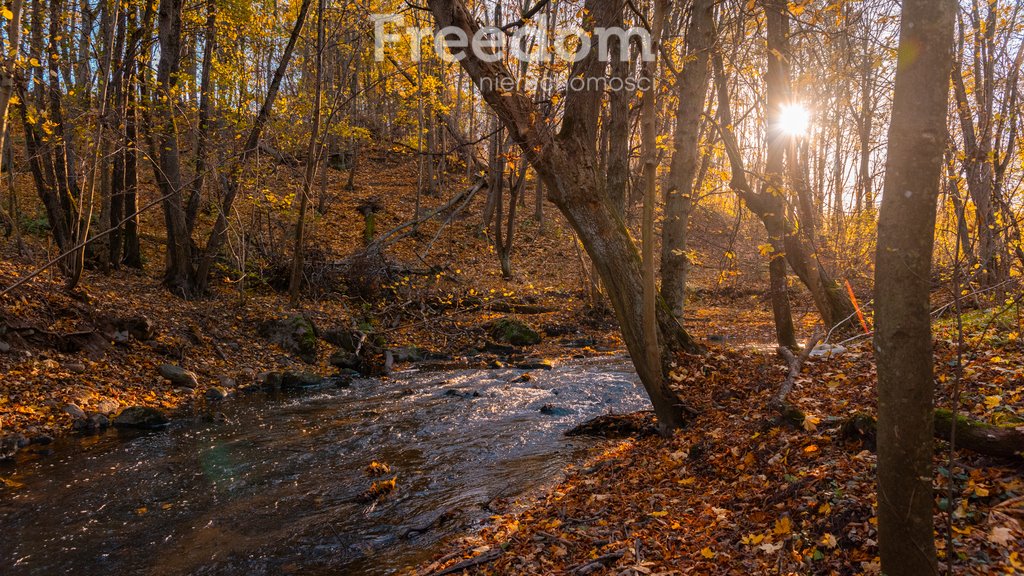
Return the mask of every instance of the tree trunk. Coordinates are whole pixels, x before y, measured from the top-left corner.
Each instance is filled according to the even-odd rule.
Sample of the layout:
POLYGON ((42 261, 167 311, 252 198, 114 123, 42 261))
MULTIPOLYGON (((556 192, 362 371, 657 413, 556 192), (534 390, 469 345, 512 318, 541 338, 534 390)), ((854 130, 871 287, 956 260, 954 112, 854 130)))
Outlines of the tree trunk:
MULTIPOLYGON (((663 349, 658 350, 659 362, 651 362, 644 347, 641 261, 623 221, 609 201, 596 171, 596 135, 592 129, 597 123, 601 92, 594 90, 571 91, 567 96, 561 131, 556 136, 547 125, 535 121, 540 115, 533 101, 520 91, 499 92, 495 89, 510 81, 511 73, 500 63, 483 61, 467 50, 467 56, 459 62, 481 89, 484 98, 501 119, 536 171, 544 180, 550 199, 562 212, 583 243, 607 291, 631 357, 657 414, 662 431, 667 433, 685 423, 681 399, 668 385, 667 370, 671 347, 685 346, 692 350, 698 349, 677 321, 659 313, 663 349)), ((461 0, 429 0, 428 4, 440 28, 456 26, 472 37, 478 28, 475 18, 461 0)), ((609 0, 588 0, 585 6, 593 18, 586 23, 588 27, 609 25, 618 4, 609 0)), ((604 64, 596 60, 595 50, 574 65, 573 74, 593 78, 602 73, 604 64)))
POLYGON ((721 55, 715 52, 713 60, 717 91, 719 122, 719 129, 729 160, 732 177, 730 186, 760 219, 767 232, 772 251, 769 262, 770 296, 778 345, 795 351, 798 347, 789 303, 784 252, 784 228, 782 223, 784 206, 778 197, 762 192, 755 192, 747 179, 742 155, 732 128, 732 119, 728 87, 721 55))
POLYGON ((324 17, 326 0, 318 0, 317 11, 317 35, 315 61, 314 99, 310 122, 310 132, 307 148, 307 154, 300 205, 296 225, 293 252, 293 258, 289 283, 290 305, 295 308, 299 303, 303 272, 305 225, 306 214, 312 193, 312 188, 320 155, 318 144, 321 116, 324 43, 324 17))
MULTIPOLYGON (((620 90, 611 90, 609 97, 607 132, 615 137, 608 137, 607 164, 607 187, 610 200, 621 216, 625 217, 626 194, 629 171, 630 145, 629 107, 633 94, 624 83, 620 90)), ((609 46, 611 78, 625 81, 629 75, 631 66, 629 58, 622 58, 620 40, 617 36, 613 36, 609 42, 609 46)), ((615 16, 617 26, 622 26, 622 13, 618 12, 615 16)), ((626 54, 630 53, 627 45, 626 54)))
POLYGON ((23 4, 22 0, 12 0, 10 11, 11 17, 7 24, 7 42, 3 43, 3 69, 0 75, 0 152, 4 149, 7 133, 9 104, 14 91, 15 73, 14 75, 15 55, 19 54, 22 29, 21 17, 23 4))
POLYGON ((883 573, 892 576, 914 576, 937 573, 933 520, 933 361, 929 306, 931 268, 937 199, 946 137, 946 120, 956 4, 951 0, 903 0, 899 57, 896 78, 883 198, 879 218, 875 276, 876 314, 875 344, 878 378, 878 494, 879 542, 883 573))
POLYGON ((157 149, 153 151, 158 160, 156 177, 161 195, 166 231, 166 256, 164 285, 173 293, 185 299, 196 295, 193 262, 192 242, 188 230, 186 210, 183 201, 183 190, 176 118, 174 89, 176 85, 182 52, 181 39, 182 26, 181 15, 183 0, 160 0, 158 18, 158 34, 160 49, 160 58, 157 69, 157 79, 156 98, 153 105, 157 113, 155 117, 162 121, 156 136, 157 149))
MULTIPOLYGON (((658 162, 657 139, 658 91, 656 86, 658 61, 656 57, 652 61, 643 61, 641 75, 648 83, 648 88, 643 92, 641 106, 641 149, 643 193, 642 244, 642 282, 643 286, 642 303, 642 339, 647 364, 656 365, 664 355, 657 323, 657 296, 654 247, 654 216, 657 193, 657 180, 658 162)), ((667 0, 654 0, 651 22, 651 51, 657 55, 662 31, 668 6, 667 0)), ((622 138, 617 133, 615 138, 622 138)))
POLYGON ((242 170, 250 157, 258 148, 264 127, 269 120, 279 89, 305 22, 311 0, 302 0, 295 23, 270 83, 261 108, 255 119, 238 157, 227 170, 227 174, 221 177, 224 193, 215 222, 195 270, 191 293, 197 294, 204 293, 208 290, 209 277, 214 261, 218 256, 227 238, 228 220, 232 212, 233 204, 241 186, 240 179, 242 170))
POLYGON ((216 45, 216 23, 217 13, 215 0, 207 0, 207 16, 199 94, 198 123, 196 135, 196 142, 194 166, 194 174, 190 187, 190 192, 186 212, 187 229, 191 238, 201 202, 204 184, 206 180, 207 162, 207 152, 210 135, 211 97, 211 81, 214 49, 216 45))
POLYGON ((707 93, 709 54, 714 38, 713 0, 695 0, 686 36, 690 52, 678 81, 677 94, 676 125, 673 142, 674 147, 669 176, 669 183, 664 192, 665 200, 661 260, 661 295, 676 318, 682 321, 684 311, 687 275, 690 264, 687 255, 687 228, 695 190, 701 182, 695 180, 697 173, 701 118, 707 93))

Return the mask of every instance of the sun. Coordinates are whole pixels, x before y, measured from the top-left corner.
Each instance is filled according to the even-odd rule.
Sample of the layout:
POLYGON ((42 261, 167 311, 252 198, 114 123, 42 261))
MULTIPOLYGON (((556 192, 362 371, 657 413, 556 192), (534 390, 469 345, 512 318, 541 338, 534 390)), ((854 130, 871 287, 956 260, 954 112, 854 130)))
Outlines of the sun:
POLYGON ((810 127, 812 116, 810 110, 801 104, 794 103, 781 106, 780 114, 778 118, 778 130, 785 135, 792 137, 801 137, 807 134, 810 127))

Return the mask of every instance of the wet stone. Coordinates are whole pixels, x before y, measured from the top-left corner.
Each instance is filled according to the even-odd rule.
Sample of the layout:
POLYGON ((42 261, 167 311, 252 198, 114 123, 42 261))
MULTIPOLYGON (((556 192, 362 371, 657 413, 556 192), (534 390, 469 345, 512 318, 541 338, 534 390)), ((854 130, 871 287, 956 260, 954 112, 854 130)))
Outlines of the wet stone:
POLYGON ((152 407, 137 406, 125 408, 114 418, 113 423, 114 427, 145 429, 160 429, 170 425, 170 419, 160 410, 152 407))
POLYGON ((206 391, 205 396, 208 400, 212 400, 216 401, 225 399, 228 395, 228 392, 225 388, 217 386, 211 388, 206 391))
POLYGON ((168 364, 164 364, 157 369, 161 376, 170 381, 173 385, 188 388, 196 388, 198 385, 197 377, 194 373, 179 366, 168 364))

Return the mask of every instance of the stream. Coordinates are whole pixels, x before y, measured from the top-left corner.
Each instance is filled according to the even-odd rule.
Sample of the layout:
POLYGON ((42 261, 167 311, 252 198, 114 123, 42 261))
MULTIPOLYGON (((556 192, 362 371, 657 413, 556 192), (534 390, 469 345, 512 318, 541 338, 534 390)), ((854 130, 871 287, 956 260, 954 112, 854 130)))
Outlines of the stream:
POLYGON ((564 437, 563 432, 592 417, 609 412, 631 412, 649 405, 628 360, 620 356, 563 362, 550 371, 509 369, 397 373, 388 379, 357 379, 349 387, 273 396, 262 393, 237 396, 176 421, 166 430, 146 433, 111 431, 99 436, 60 439, 44 454, 23 458, 16 464, 0 464, 0 475, 10 487, 0 487, 0 575, 84 573, 175 575, 345 574, 358 576, 386 574, 431 558, 449 538, 480 525, 516 500, 527 501, 557 480, 565 466, 580 459, 596 440, 564 437), (372 460, 389 464, 398 489, 375 504, 362 497, 374 480, 365 470, 372 460))

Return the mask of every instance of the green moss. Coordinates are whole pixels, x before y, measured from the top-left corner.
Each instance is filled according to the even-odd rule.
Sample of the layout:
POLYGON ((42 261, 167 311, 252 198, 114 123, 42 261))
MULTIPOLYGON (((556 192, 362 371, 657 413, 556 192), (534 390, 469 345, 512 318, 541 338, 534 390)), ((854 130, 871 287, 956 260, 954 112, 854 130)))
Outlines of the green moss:
MULTIPOLYGON (((965 333, 970 334, 984 330, 1007 331, 1017 330, 1019 326, 1019 312, 1018 305, 1000 306, 991 308, 970 310, 960 314, 965 333)), ((955 313, 950 311, 936 320, 933 325, 934 332, 939 333, 957 330, 957 319, 955 313)))
POLYGON ((524 322, 517 320, 508 318, 504 318, 496 321, 491 325, 490 332, 491 337, 497 342, 510 344, 516 346, 525 346, 538 344, 541 340, 540 334, 524 322))

